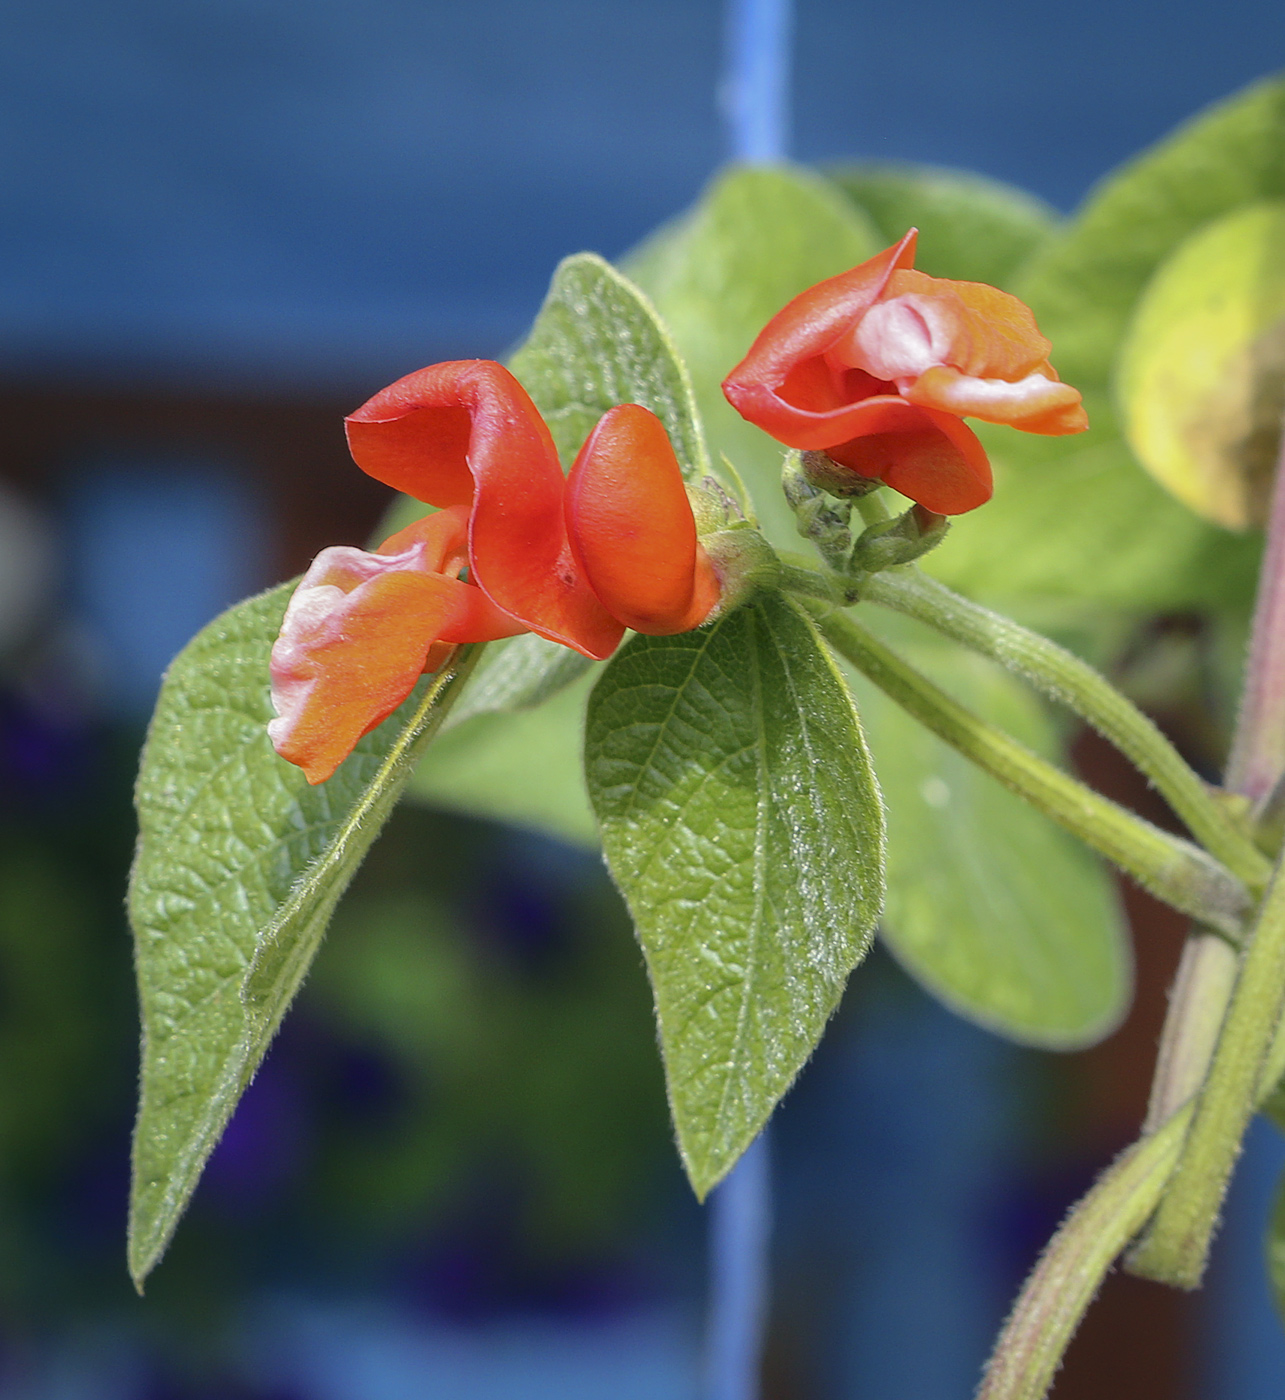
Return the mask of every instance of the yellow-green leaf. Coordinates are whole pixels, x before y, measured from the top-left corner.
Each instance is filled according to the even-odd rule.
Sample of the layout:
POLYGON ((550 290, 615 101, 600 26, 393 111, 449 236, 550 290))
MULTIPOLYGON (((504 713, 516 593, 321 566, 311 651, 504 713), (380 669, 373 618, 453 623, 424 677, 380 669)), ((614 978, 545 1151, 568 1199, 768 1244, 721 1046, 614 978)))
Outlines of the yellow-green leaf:
POLYGON ((1250 204, 1204 226, 1188 237, 1157 270, 1140 300, 1120 355, 1117 386, 1127 440, 1143 465, 1180 500, 1203 517, 1233 530, 1265 523, 1278 452, 1285 397, 1285 201, 1250 204))

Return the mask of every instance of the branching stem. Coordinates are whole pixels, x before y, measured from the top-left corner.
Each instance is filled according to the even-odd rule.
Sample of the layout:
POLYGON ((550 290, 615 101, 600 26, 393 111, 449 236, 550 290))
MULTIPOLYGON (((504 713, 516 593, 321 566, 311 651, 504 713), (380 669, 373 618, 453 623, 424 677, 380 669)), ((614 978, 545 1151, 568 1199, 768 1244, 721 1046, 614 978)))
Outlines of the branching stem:
POLYGON ((846 659, 933 732, 1051 818, 1119 866, 1158 897, 1236 941, 1242 934, 1242 919, 1251 902, 1245 886, 1202 849, 1158 829, 1114 803, 1035 754, 952 699, 845 612, 819 601, 805 600, 827 639, 846 659))
POLYGON ((1264 888, 1272 865, 1153 722, 1091 666, 1057 644, 961 596, 912 566, 871 575, 862 585, 861 596, 913 617, 1008 668, 1048 697, 1067 707, 1113 743, 1155 786, 1199 843, 1255 891, 1264 888))

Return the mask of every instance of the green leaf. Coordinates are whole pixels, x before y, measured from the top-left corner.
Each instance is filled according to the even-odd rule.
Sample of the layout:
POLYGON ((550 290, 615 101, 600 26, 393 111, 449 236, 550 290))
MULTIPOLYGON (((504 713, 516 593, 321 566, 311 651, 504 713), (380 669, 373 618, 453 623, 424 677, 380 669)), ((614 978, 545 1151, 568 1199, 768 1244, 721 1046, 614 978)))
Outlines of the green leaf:
POLYGON ((1138 466, 1119 432, 1111 407, 1104 394, 1090 392, 1084 397, 1093 426, 1087 434, 1050 439, 983 424, 975 424, 995 467, 995 498, 955 523, 943 544, 924 559, 923 568, 956 589, 1023 620, 1031 620, 1051 604, 1090 603, 1135 615, 1162 610, 1247 606, 1253 592, 1261 543, 1214 529, 1175 500, 1138 466))
POLYGON ((664 424, 688 480, 698 480, 711 470, 688 375, 658 315, 641 290, 597 255, 585 253, 566 258, 556 270, 548 293, 528 339, 508 363, 547 421, 566 469, 592 429, 606 410, 621 403, 637 403, 653 411, 664 424))
POLYGON ((1008 286, 1025 262, 1050 239, 1061 218, 1054 209, 1029 193, 971 172, 927 166, 870 162, 829 167, 825 173, 874 221, 884 244, 896 243, 912 225, 920 230, 915 266, 931 276, 1008 286))
POLYGON ((1078 215, 1024 269, 1014 288, 1031 306, 1053 346, 1052 359, 1064 378, 1084 391, 1093 428, 1086 434, 1064 439, 1041 439, 1001 429, 981 432, 996 467, 996 499, 957 528, 926 566, 952 585, 1001 607, 1024 592, 1059 597, 1074 594, 1122 608, 1245 607, 1251 597, 1260 545, 1257 539, 1234 539, 1198 518, 1164 491, 1139 467, 1125 444, 1110 397, 1110 375, 1147 281, 1184 240, 1207 223, 1251 203, 1285 196, 1285 82, 1275 79, 1258 85, 1199 116, 1103 182, 1078 215))
POLYGON ((868 219, 831 183, 810 172, 790 167, 733 168, 716 177, 693 209, 662 229, 625 259, 623 266, 653 300, 690 372, 713 454, 726 454, 747 481, 763 529, 777 546, 798 548, 793 518, 783 499, 779 483, 783 449, 761 431, 743 422, 722 397, 721 382, 742 358, 766 321, 794 296, 816 282, 856 266, 884 246, 868 219))
POLYGON ((682 1158, 696 1192, 703 1197, 753 1140, 817 1043, 851 972, 867 951, 882 896, 884 818, 852 697, 808 619, 779 594, 766 594, 704 630, 666 638, 635 636, 606 668, 590 700, 586 733, 586 775, 609 866, 633 914, 653 985, 670 1101, 682 1158))
POLYGON ((1065 231, 1029 266, 1016 291, 1033 306, 1042 329, 1054 343, 1054 360, 1065 379, 1079 387, 1105 386, 1129 319, 1148 279, 1177 246, 1200 226, 1248 203, 1285 197, 1285 80, 1273 79, 1256 85, 1199 115, 1104 181, 1065 231))
POLYGON ((1285 201, 1249 203, 1202 227, 1182 242, 1153 275, 1138 303, 1120 357, 1117 384, 1126 435, 1140 462, 1185 505, 1205 518, 1235 531, 1266 524, 1280 441, 1282 409, 1285 405, 1285 201))
POLYGON ((433 735, 472 661, 425 681, 394 715, 364 739, 329 782, 310 788, 301 771, 275 755, 264 728, 273 714, 268 692, 268 656, 294 585, 289 583, 237 605, 210 624, 179 654, 166 675, 143 753, 136 794, 140 836, 130 882, 129 911, 135 935, 144 1042, 139 1115, 135 1134, 129 1246, 130 1271, 139 1286, 167 1246, 201 1170, 306 971, 336 902, 381 827, 418 756, 433 735))
POLYGON ((981 431, 996 468, 996 499, 957 527, 925 566, 952 585, 1001 607, 1025 592, 1058 597, 1075 593, 1115 607, 1156 609, 1248 606, 1256 573, 1259 541, 1229 537, 1179 504, 1138 466, 1125 442, 1110 397, 1110 378, 1127 329, 1149 279, 1186 238, 1207 223, 1251 203, 1285 196, 1285 82, 1278 79, 1260 84, 1199 116, 1105 181, 1076 216, 1023 270, 1013 289, 1030 304, 1053 347, 1052 360, 1064 378, 1085 392, 1092 428, 1086 435, 1046 440, 1002 429, 981 431))
MULTIPOLYGON (((1115 1027, 1130 1002, 1131 968, 1129 945, 1110 876, 1089 851, 930 733, 864 678, 851 673, 888 811, 888 898, 880 932, 898 959, 929 992, 962 1015, 1019 1043, 1064 1049, 1093 1043, 1115 1027)), ((874 611, 862 616, 914 664, 968 706, 1048 758, 1061 758, 1052 722, 1040 702, 1016 679, 975 655, 934 640, 913 623, 874 611)))
MULTIPOLYGON (((408 798, 478 816, 532 828, 572 843, 597 848, 597 827, 586 794, 581 762, 585 707, 589 691, 602 666, 593 666, 592 670, 535 707, 508 712, 474 713, 461 725, 444 724, 442 734, 425 755, 406 789, 408 798)), ((450 719, 472 701, 475 691, 470 685, 450 719)))

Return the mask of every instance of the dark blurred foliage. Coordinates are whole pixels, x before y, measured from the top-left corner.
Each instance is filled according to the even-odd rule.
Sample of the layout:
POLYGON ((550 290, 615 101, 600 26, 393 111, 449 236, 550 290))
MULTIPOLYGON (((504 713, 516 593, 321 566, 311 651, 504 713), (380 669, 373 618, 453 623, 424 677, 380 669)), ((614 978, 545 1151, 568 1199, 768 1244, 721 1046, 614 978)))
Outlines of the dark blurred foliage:
MULTIPOLYGON (((645 977, 624 909, 596 859, 532 836, 411 807, 399 811, 345 901, 311 982, 212 1158, 196 1201, 151 1292, 163 1311, 208 1325, 256 1284, 325 1279, 388 1288, 447 1316, 471 1317, 517 1306, 591 1312, 645 1299, 661 1283, 634 1247, 681 1184, 670 1141, 645 977)), ((48 800, 58 753, 38 772, 9 760, 0 837, 0 1246, 0 1305, 10 1326, 38 1327, 54 1315, 126 1299, 122 1247, 137 1027, 121 893, 133 839, 129 794, 138 731, 97 729, 78 736, 94 755, 56 804, 48 800), (28 803, 28 784, 42 787, 44 799, 28 803)), ((11 692, 4 706, 4 752, 36 753, 35 721, 11 692)))

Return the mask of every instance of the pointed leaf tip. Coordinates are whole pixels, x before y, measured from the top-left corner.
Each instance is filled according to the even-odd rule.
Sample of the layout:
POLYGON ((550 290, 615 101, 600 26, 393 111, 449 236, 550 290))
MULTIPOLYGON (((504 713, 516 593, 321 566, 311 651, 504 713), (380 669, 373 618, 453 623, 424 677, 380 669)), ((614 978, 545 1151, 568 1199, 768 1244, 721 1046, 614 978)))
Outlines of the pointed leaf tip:
POLYGON ((758 1132, 811 1053, 872 937, 883 896, 883 818, 880 798, 851 696, 809 621, 779 594, 766 594, 707 629, 666 638, 635 636, 606 668, 591 697, 586 730, 586 774, 609 866, 633 914, 655 995, 671 1108, 687 1175, 701 1199, 727 1173, 758 1132))

